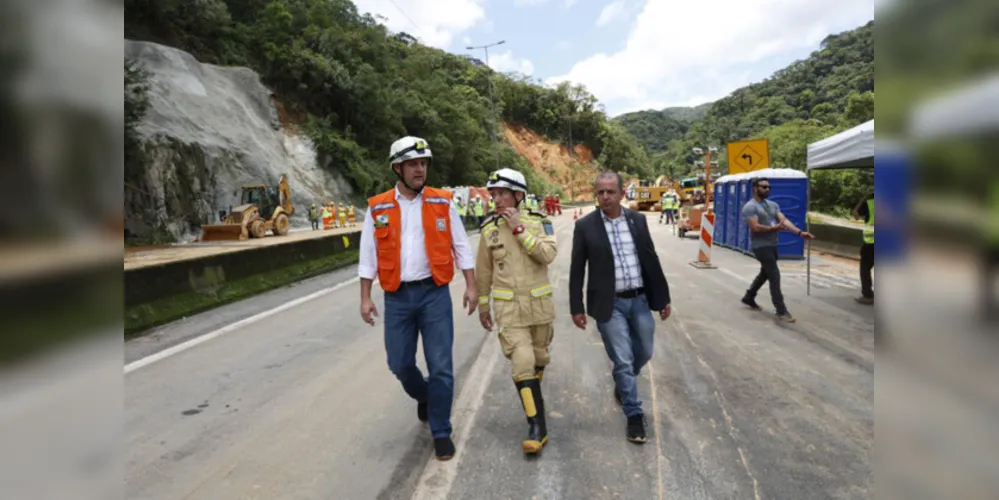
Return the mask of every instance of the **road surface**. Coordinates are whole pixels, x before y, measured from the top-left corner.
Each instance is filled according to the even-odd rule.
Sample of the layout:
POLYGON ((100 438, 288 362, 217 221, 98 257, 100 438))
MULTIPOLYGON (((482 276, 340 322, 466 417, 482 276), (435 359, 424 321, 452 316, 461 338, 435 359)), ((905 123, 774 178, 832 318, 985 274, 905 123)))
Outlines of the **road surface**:
MULTIPOLYGON (((560 256, 550 272, 559 312, 551 364, 544 381, 551 441, 539 459, 525 459, 519 447, 527 426, 495 334, 484 333, 476 318, 456 312, 455 359, 457 388, 453 417, 458 454, 451 462, 434 461, 429 430, 386 366, 381 322, 371 328, 360 321, 354 269, 342 270, 172 324, 125 345, 126 497, 149 499, 227 499, 528 498, 825 499, 868 498, 872 493, 873 411, 873 310, 852 302, 859 289, 855 269, 836 262, 813 262, 813 295, 804 296, 804 263, 784 262, 784 291, 797 325, 776 325, 772 312, 751 312, 737 302, 758 267, 751 258, 720 248, 713 253, 718 270, 698 270, 688 264, 696 256, 698 240, 677 238, 650 218, 653 235, 671 287, 675 315, 657 326, 655 358, 638 379, 651 440, 643 447, 625 441, 625 420, 614 400, 610 366, 592 319, 586 332, 573 327, 568 311, 567 285, 573 221, 569 211, 556 220, 560 256)), ((451 286, 458 305, 462 286, 451 286)), ((376 285, 376 302, 382 312, 382 295, 376 285)), ((769 295, 764 290, 759 301, 768 307, 769 295)))

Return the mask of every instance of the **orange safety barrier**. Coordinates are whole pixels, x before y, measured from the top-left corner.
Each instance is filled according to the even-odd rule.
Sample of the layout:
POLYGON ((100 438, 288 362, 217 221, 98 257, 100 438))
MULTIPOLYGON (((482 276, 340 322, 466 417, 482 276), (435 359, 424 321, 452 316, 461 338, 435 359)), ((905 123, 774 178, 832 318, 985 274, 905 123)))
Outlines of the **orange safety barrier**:
POLYGON ((701 215, 700 234, 700 244, 698 250, 698 255, 697 260, 690 263, 695 267, 706 269, 715 268, 711 261, 711 252, 713 244, 713 235, 715 219, 715 213, 707 212, 701 215))

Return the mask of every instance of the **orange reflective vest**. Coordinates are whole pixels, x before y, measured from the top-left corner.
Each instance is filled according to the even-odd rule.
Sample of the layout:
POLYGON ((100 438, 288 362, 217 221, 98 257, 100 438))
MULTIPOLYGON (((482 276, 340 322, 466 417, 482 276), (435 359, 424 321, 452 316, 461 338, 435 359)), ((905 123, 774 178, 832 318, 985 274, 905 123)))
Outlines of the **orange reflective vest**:
MULTIPOLYGON (((383 290, 387 292, 394 292, 399 288, 401 281, 401 235, 402 231, 401 212, 396 199, 396 190, 395 188, 368 199, 368 216, 373 217, 379 281, 383 290)), ((439 287, 451 282, 454 275, 454 259, 452 251, 451 220, 450 215, 451 195, 449 191, 426 187, 422 190, 422 220, 425 238, 425 248, 433 280, 439 287)))

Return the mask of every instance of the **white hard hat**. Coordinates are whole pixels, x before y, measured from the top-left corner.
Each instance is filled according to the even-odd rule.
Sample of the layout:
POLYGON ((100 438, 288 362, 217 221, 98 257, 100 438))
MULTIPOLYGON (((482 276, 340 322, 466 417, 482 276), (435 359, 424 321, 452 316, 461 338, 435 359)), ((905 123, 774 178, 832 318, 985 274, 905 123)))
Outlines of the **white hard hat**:
POLYGON ((526 195, 527 189, 526 179, 523 174, 513 169, 506 168, 493 172, 490 176, 487 182, 487 189, 498 188, 504 188, 525 193, 526 195))
POLYGON ((407 136, 394 142, 391 147, 389 160, 390 166, 410 160, 414 159, 423 158, 432 159, 432 153, 427 142, 422 138, 411 136, 407 136))

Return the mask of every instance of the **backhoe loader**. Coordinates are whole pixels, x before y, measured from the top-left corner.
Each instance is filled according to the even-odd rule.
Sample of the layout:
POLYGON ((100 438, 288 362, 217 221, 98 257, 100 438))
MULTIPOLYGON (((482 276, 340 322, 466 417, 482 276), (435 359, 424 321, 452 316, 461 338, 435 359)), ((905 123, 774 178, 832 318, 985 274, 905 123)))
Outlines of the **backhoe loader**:
POLYGON ((240 205, 231 208, 228 214, 224 215, 220 224, 202 225, 202 235, 199 241, 241 241, 250 238, 264 238, 269 231, 278 237, 288 234, 290 227, 289 218, 295 213, 286 175, 282 175, 278 187, 272 187, 261 184, 245 185, 242 189, 240 205))

